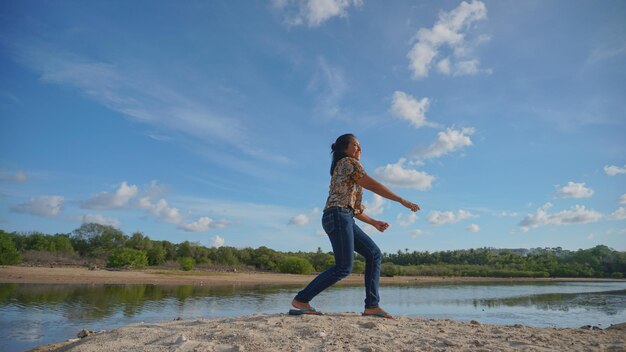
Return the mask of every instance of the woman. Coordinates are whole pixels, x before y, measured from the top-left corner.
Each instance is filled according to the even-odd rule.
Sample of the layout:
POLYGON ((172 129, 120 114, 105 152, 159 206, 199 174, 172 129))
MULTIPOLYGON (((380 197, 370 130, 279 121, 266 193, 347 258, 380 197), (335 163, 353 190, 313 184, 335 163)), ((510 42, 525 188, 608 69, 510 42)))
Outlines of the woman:
POLYGON ((379 306, 379 280, 381 265, 381 251, 369 236, 358 227, 353 218, 371 225, 381 232, 385 231, 390 225, 386 222, 373 219, 364 213, 364 207, 362 203, 362 188, 367 189, 383 197, 401 204, 414 212, 420 209, 418 205, 410 202, 396 195, 386 187, 367 175, 359 162, 361 154, 360 143, 353 134, 345 134, 337 138, 332 148, 331 180, 329 194, 322 217, 322 225, 331 242, 336 265, 321 273, 296 295, 292 302, 293 309, 288 312, 292 315, 311 314, 322 314, 310 306, 309 302, 318 294, 351 273, 354 259, 354 250, 366 259, 365 274, 365 287, 366 293, 364 315, 388 318, 394 318, 379 306))

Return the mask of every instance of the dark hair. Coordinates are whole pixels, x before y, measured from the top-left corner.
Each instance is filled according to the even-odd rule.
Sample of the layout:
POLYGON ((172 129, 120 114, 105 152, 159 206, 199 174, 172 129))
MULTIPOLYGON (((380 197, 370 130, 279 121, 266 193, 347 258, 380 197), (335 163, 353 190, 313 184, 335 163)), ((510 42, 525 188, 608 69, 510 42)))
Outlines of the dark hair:
POLYGON ((336 165, 338 161, 347 156, 345 152, 350 142, 357 138, 352 134, 349 133, 339 136, 336 140, 331 146, 332 152, 332 161, 330 171, 331 176, 332 176, 336 165))

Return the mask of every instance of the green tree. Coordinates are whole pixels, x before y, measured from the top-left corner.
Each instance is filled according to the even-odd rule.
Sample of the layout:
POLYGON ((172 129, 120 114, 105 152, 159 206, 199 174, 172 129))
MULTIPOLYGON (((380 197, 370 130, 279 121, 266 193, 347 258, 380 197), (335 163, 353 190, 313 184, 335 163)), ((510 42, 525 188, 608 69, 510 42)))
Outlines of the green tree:
POLYGON ((178 245, 176 251, 177 257, 194 257, 194 249, 192 245, 189 241, 184 241, 184 242, 178 245))
POLYGON ((280 272, 284 273, 301 274, 311 274, 314 270, 312 264, 307 260, 303 258, 295 256, 287 256, 278 264, 278 268, 280 272))
POLYGON ((52 237, 51 242, 52 243, 53 243, 57 253, 61 253, 66 254, 74 253, 74 249, 72 245, 68 235, 64 234, 57 234, 52 237))
POLYGON ((153 246, 153 242, 146 236, 141 232, 136 232, 131 235, 131 237, 126 241, 125 246, 129 248, 146 251, 150 250, 153 246))
POLYGON ((232 247, 219 247, 217 250, 217 254, 216 263, 223 265, 236 265, 240 263, 236 254, 236 249, 232 247))
POLYGON ((251 260, 251 264, 258 268, 262 270, 269 270, 273 271, 277 270, 278 263, 279 263, 285 255, 281 253, 264 246, 261 246, 255 250, 252 254, 251 260))
POLYGON ((239 249, 237 253, 238 259, 238 260, 241 264, 250 265, 252 265, 251 262, 253 254, 253 249, 249 247, 245 247, 247 248, 239 249))
POLYGON ((130 248, 118 248, 111 251, 111 253, 108 257, 107 267, 120 267, 129 266, 135 269, 142 269, 146 267, 148 263, 147 256, 145 252, 130 248))
POLYGON ((115 249, 122 248, 128 238, 121 231, 109 226, 93 223, 86 224, 83 224, 79 229, 74 230, 70 238, 71 243, 81 256, 105 257, 115 249))
POLYGON ((153 243, 153 244, 152 248, 148 249, 147 252, 148 261, 149 265, 159 265, 165 262, 166 258, 167 252, 160 243, 153 243))
POLYGON ((195 260, 191 257, 183 257, 178 259, 178 262, 182 270, 187 271, 188 271, 192 270, 195 265, 195 260))
POLYGON ((0 265, 8 265, 19 264, 21 261, 21 256, 10 236, 2 231, 0 231, 0 265))
POLYGON ((365 270, 365 263, 362 261, 358 260, 354 260, 353 265, 352 273, 359 274, 363 274, 365 270))
POLYGON ((321 247, 318 247, 316 252, 310 256, 310 260, 316 271, 320 272, 325 270, 329 267, 333 265, 334 261, 334 258, 332 254, 322 252, 321 247), (331 265, 329 266, 327 265, 330 259, 331 265))
POLYGON ((49 237, 41 233, 36 232, 30 234, 27 238, 27 250, 42 251, 48 251, 55 252, 56 248, 50 243, 49 237))
POLYGON ((165 249, 166 253, 165 261, 166 260, 175 260, 177 257, 177 245, 174 244, 168 241, 163 240, 165 241, 160 241, 159 244, 165 249))
POLYGON ((383 263, 381 267, 381 276, 383 276, 392 277, 400 274, 400 268, 396 264, 390 263, 383 263))

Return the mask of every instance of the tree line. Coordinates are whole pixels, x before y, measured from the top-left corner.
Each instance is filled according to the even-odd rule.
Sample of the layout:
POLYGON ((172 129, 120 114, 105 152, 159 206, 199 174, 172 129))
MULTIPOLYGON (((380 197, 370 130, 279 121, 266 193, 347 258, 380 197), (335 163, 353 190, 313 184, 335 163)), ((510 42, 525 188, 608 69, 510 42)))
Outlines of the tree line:
MULTIPOLYGON (((314 252, 281 252, 263 246, 258 248, 208 247, 187 241, 177 244, 163 240, 153 240, 141 232, 136 232, 129 236, 114 227, 89 222, 68 234, 21 233, 0 231, 0 265, 18 264, 24 261, 28 262, 33 253, 46 253, 57 258, 77 258, 86 262, 104 262, 107 267, 114 268, 124 267, 138 269, 170 263, 174 263, 184 270, 191 270, 197 266, 249 267, 255 270, 289 273, 306 274, 323 271, 334 264, 332 252, 325 253, 319 248, 314 252)), ((383 253, 382 275, 503 277, 577 277, 622 278, 626 270, 626 252, 617 251, 602 245, 575 251, 564 250, 560 247, 512 250, 488 248, 431 252, 400 250, 396 253, 383 253)), ((356 254, 353 272, 363 274, 365 266, 364 258, 356 254)))

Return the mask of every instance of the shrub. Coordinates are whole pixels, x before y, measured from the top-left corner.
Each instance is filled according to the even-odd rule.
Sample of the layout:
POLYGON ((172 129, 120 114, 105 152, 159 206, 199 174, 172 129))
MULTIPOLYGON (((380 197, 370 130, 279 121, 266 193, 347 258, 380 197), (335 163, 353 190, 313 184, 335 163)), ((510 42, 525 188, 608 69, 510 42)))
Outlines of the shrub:
POLYGON ((192 270, 195 265, 195 260, 191 257, 183 257, 178 259, 178 263, 179 263, 181 269, 185 271, 189 271, 192 270))
POLYGON ((614 272, 611 274, 611 278, 615 279, 619 279, 623 278, 623 273, 619 272, 614 272))
POLYGON ((147 254, 143 251, 130 248, 117 248, 119 249, 114 249, 108 257, 107 267, 120 267, 129 266, 136 269, 142 269, 146 267, 148 263, 147 254))
POLYGON ((381 267, 381 276, 392 277, 401 274, 400 267, 392 263, 383 263, 381 267))
POLYGON ((201 257, 196 259, 195 258, 196 264, 212 264, 212 262, 209 258, 205 257, 201 257))
POLYGON ((10 237, 4 233, 0 233, 0 265, 6 265, 19 264, 21 261, 21 256, 14 243, 10 237))
POLYGON ((148 261, 150 265, 159 265, 165 262, 166 257, 167 253, 165 249, 163 247, 159 246, 154 246, 147 251, 148 261))
POLYGON ((312 264, 306 259, 294 256, 287 256, 278 264, 278 268, 281 273, 304 274, 311 274, 314 270, 312 264))
POLYGON ((353 268, 352 273, 359 274, 363 274, 365 270, 365 263, 359 260, 354 260, 353 264, 353 268))

